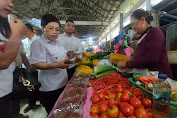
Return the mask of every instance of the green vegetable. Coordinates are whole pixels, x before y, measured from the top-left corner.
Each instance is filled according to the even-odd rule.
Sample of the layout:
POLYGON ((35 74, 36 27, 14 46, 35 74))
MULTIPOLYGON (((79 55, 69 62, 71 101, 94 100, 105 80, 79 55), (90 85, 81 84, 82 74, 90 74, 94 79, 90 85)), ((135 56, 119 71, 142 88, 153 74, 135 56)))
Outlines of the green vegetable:
POLYGON ((116 69, 108 71, 107 71, 100 74, 96 75, 96 78, 98 78, 106 75, 112 73, 116 72, 116 69))
POLYGON ((92 75, 97 75, 101 73, 113 70, 114 70, 116 69, 110 66, 98 66, 97 65, 96 70, 92 75))

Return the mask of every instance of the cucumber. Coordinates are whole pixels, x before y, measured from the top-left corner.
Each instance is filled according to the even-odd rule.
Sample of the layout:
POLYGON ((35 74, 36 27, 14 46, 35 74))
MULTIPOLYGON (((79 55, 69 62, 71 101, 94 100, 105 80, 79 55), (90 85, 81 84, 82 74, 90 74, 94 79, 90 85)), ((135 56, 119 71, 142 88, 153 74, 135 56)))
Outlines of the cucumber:
POLYGON ((107 71, 100 74, 96 75, 96 79, 97 78, 107 75, 107 74, 116 72, 116 69, 108 71, 107 71))

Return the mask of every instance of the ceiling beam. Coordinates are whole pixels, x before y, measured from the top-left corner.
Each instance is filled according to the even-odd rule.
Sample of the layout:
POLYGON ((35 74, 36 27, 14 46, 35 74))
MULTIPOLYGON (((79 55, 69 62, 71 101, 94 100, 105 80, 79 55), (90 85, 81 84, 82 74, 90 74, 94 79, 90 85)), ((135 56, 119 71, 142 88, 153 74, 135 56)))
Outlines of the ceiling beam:
POLYGON ((115 7, 116 2, 118 2, 118 0, 114 1, 113 2, 115 3, 110 3, 113 1, 109 0, 102 0, 104 3, 104 1, 108 3, 112 8, 115 7))
MULTIPOLYGON (((88 13, 93 16, 96 17, 97 17, 98 20, 102 21, 102 19, 101 19, 97 16, 95 16, 92 12, 91 14, 88 10, 88 12, 82 12, 83 15, 88 15, 85 13, 88 13)), ((85 6, 86 6, 86 8, 90 9, 94 9, 92 7, 88 6, 85 5, 84 3, 80 2, 79 3, 81 4, 85 6)), ((80 7, 78 4, 74 3, 77 7, 80 7)), ((97 11, 94 10, 94 12, 97 12, 97 11)), ((98 12, 98 13, 99 13, 100 12, 98 12)), ((93 19, 92 18, 92 20, 93 20, 93 19)))
MULTIPOLYGON (((83 18, 81 17, 86 18, 95 18, 95 16, 91 16, 81 15, 64 15, 68 17, 72 17, 83 18)), ((62 15, 55 15, 58 17, 64 16, 62 15)), ((113 18, 111 17, 100 17, 103 18, 113 18)))
POLYGON ((177 1, 177 0, 173 0, 171 1, 159 9, 158 10, 160 11, 173 4, 177 1))
POLYGON ((63 15, 67 20, 68 18, 63 10, 63 9, 60 8, 61 6, 59 2, 59 0, 54 0, 57 2, 55 2, 58 7, 59 5, 59 8, 62 12, 63 15))
MULTIPOLYGON (((107 22, 91 21, 74 21, 74 24, 77 25, 90 25, 91 27, 97 25, 97 26, 102 25, 109 25, 109 23, 107 22)), ((33 18, 31 21, 32 23, 37 24, 41 24, 41 20, 33 18)), ((60 20, 61 25, 62 24, 65 24, 66 21, 64 20, 60 20)))
MULTIPOLYGON (((109 23, 108 22, 104 22, 92 21, 74 21, 75 25, 89 25, 93 26, 98 25, 109 25, 109 23)), ((61 21, 61 25, 62 23, 64 21, 61 21)), ((64 23, 65 25, 65 20, 64 23)))
MULTIPOLYGON (((94 9, 94 7, 89 6, 82 2, 82 0, 79 2, 81 3, 89 9, 95 10, 94 11, 95 12, 101 15, 101 16, 105 16, 104 15, 98 12, 97 9, 94 9)), ((92 1, 90 1, 94 3, 92 4, 96 4, 92 1)), ((106 9, 103 9, 103 8, 99 6, 101 8, 104 10, 106 9)))

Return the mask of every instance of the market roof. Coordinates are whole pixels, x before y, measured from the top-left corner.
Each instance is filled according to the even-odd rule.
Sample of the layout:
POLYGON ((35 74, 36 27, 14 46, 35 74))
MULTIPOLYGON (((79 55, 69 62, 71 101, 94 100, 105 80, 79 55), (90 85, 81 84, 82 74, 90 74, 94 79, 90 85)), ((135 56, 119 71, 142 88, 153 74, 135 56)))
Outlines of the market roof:
POLYGON ((153 9, 157 10, 161 15, 160 20, 160 24, 161 26, 171 23, 176 23, 177 19, 177 0, 163 0, 163 1, 153 7, 153 9))
POLYGON ((104 31, 106 27, 119 9, 121 5, 125 0, 15 0, 14 3, 14 10, 13 14, 20 18, 27 18, 31 19, 32 18, 36 18, 40 19, 42 15, 46 13, 50 13, 56 16, 61 20, 63 21, 69 19, 76 21, 79 21, 80 25, 76 25, 75 31, 77 35, 77 37, 82 38, 92 36, 99 36, 104 31))

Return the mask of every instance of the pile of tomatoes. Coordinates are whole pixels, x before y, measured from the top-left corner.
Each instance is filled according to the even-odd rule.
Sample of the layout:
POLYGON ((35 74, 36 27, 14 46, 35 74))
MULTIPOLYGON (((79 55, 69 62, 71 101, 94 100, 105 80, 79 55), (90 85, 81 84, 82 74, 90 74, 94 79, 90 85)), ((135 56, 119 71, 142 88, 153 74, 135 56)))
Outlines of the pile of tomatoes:
POLYGON ((100 78, 100 80, 91 80, 91 84, 94 89, 93 93, 91 98, 92 104, 90 111, 92 118, 152 118, 153 113, 152 112, 152 102, 150 99, 146 98, 144 98, 144 94, 137 88, 135 87, 131 87, 129 82, 127 79, 123 78, 117 74, 119 76, 115 79, 119 79, 120 80, 114 83, 110 83, 108 78, 110 75, 100 78), (137 97, 136 95, 140 96, 142 97, 137 97))

